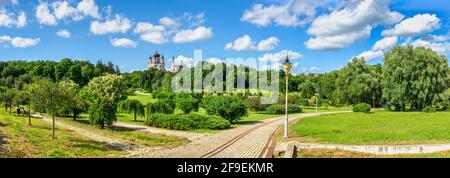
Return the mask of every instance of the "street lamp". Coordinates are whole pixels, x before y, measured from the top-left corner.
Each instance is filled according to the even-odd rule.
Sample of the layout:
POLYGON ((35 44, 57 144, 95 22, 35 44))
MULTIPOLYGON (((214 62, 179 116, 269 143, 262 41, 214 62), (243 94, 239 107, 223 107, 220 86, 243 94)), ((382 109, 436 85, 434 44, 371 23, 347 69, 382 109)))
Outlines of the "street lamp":
POLYGON ((284 137, 287 138, 288 138, 288 124, 289 120, 288 115, 288 83, 289 79, 288 79, 290 71, 291 71, 292 64, 289 61, 289 56, 287 51, 287 55, 285 61, 283 65, 284 65, 285 73, 286 86, 285 103, 285 116, 284 133, 284 137))
POLYGON ((318 105, 320 94, 318 93, 315 94, 316 98, 316 114, 318 111, 318 105))

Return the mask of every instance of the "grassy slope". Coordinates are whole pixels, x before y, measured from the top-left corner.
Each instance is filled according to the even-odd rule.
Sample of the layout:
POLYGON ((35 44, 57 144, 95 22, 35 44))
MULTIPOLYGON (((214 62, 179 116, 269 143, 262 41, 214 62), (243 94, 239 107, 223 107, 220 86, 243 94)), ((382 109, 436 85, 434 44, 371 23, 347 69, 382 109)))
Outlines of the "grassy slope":
POLYGON ((11 116, 2 111, 0 113, 0 131, 3 136, 6 137, 6 141, 5 145, 8 147, 7 154, 0 155, 0 157, 43 157, 47 158, 58 157, 63 157, 67 158, 72 157, 119 157, 124 156, 127 152, 115 150, 105 143, 92 141, 76 134, 71 131, 60 128, 57 128, 56 133, 56 139, 51 139, 51 124, 34 118, 32 122, 33 126, 28 126, 28 118, 17 116, 11 116))
POLYGON ((179 137, 169 136, 140 131, 138 130, 132 130, 113 126, 113 127, 103 129, 100 129, 96 126, 90 125, 88 118, 78 118, 77 121, 72 121, 72 118, 58 119, 67 124, 73 125, 77 127, 82 128, 95 133, 98 134, 120 139, 128 143, 133 144, 148 146, 160 146, 168 148, 178 146, 187 142, 187 139, 179 137))
POLYGON ((296 139, 305 142, 335 143, 342 144, 352 144, 356 145, 367 144, 409 144, 432 143, 450 143, 450 112, 430 113, 408 112, 388 112, 382 111, 371 114, 355 113, 349 113, 307 118, 292 125, 292 133, 296 139))

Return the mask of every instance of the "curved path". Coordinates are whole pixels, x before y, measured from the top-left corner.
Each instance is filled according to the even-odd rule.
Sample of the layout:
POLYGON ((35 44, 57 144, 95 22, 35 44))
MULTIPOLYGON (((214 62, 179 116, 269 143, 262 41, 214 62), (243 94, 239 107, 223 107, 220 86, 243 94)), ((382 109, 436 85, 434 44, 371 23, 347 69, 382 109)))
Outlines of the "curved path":
MULTIPOLYGON (((137 152, 133 157, 149 157, 172 158, 253 158, 257 158, 262 156, 270 139, 273 134, 284 122, 284 117, 277 117, 250 124, 240 126, 217 133, 211 134, 205 134, 195 138, 191 139, 191 142, 185 145, 170 149, 150 150, 141 150, 141 152, 137 152)), ((290 119, 290 121, 296 120, 302 118, 328 114, 343 113, 341 112, 333 112, 329 113, 313 113, 293 115, 290 119)))

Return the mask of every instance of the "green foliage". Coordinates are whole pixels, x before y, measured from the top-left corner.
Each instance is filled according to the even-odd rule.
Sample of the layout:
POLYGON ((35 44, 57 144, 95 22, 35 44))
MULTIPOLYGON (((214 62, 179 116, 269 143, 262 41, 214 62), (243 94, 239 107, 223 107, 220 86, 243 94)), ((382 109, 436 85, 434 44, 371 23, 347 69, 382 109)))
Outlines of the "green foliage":
POLYGON ((137 116, 141 116, 144 117, 145 115, 145 110, 144 105, 137 100, 131 99, 127 99, 127 100, 120 101, 118 105, 118 109, 120 112, 124 112, 129 114, 133 114, 135 122, 137 122, 137 116))
POLYGON ((155 114, 151 114, 147 116, 145 124, 151 126, 170 129, 179 130, 207 129, 215 129, 215 130, 228 128, 231 126, 230 122, 219 117, 213 116, 206 116, 195 114, 177 115, 155 114))
POLYGON ((171 105, 166 102, 160 101, 159 101, 155 103, 148 103, 146 107, 147 107, 147 116, 153 114, 159 113, 166 114, 173 114, 175 108, 171 106, 171 105))
MULTIPOLYGON (((266 109, 266 113, 269 114, 276 115, 285 114, 286 110, 285 105, 272 105, 267 108, 266 109)), ((288 104, 288 112, 289 114, 296 113, 301 113, 302 111, 301 107, 300 107, 296 105, 288 104)))
POLYGON ((438 100, 440 94, 448 87, 449 77, 448 61, 445 56, 441 56, 430 49, 422 47, 402 46, 395 47, 389 52, 385 54, 385 59, 383 69, 383 77, 382 81, 383 89, 383 97, 389 105, 394 107, 397 110, 406 110, 406 104, 411 104, 411 110, 421 110, 428 106, 432 106, 434 101, 438 100))
POLYGON ((7 111, 8 107, 10 110, 10 115, 12 108, 14 99, 19 92, 17 89, 7 89, 7 90, 1 93, 0 94, 0 99, 2 103, 3 103, 5 107, 5 111, 7 111))
POLYGON ((99 125, 103 129, 105 125, 110 126, 117 120, 116 115, 118 102, 127 98, 127 86, 123 76, 111 75, 105 75, 94 79, 90 82, 84 91, 82 91, 82 96, 90 101, 90 105, 89 110, 90 120, 92 124, 99 125))
POLYGON ((188 114, 195 110, 199 111, 198 110, 200 103, 200 101, 189 94, 181 93, 180 93, 176 95, 174 99, 176 104, 176 107, 182 110, 184 114, 188 114))
POLYGON ((247 112, 246 107, 242 100, 238 97, 232 96, 211 96, 204 99, 202 105, 205 109, 209 115, 217 115, 231 122, 232 123, 239 120, 242 117, 247 115, 247 112))
POLYGON ((427 113, 435 113, 437 111, 435 107, 428 106, 426 107, 422 110, 422 112, 427 113))
POLYGON ((76 120, 77 116, 81 113, 86 111, 88 107, 87 105, 87 101, 80 96, 80 90, 79 85, 74 82, 70 80, 65 80, 67 81, 60 82, 61 88, 65 94, 66 95, 67 103, 70 103, 61 109, 60 113, 63 114, 71 113, 73 117, 74 120, 76 120))
POLYGON ((106 100, 98 99, 99 100, 95 100, 92 102, 88 112, 89 112, 89 119, 91 124, 100 126, 101 129, 104 129, 105 126, 112 126, 115 121, 117 121, 116 112, 117 114, 117 105, 114 101, 110 100, 106 100))
POLYGON ((357 104, 353 106, 353 112, 358 112, 369 113, 371 110, 371 106, 369 104, 365 103, 359 103, 361 104, 357 104))
POLYGON ((261 97, 247 97, 244 101, 245 104, 247 108, 248 108, 253 111, 265 111, 265 109, 270 105, 264 104, 262 104, 261 101, 261 97))

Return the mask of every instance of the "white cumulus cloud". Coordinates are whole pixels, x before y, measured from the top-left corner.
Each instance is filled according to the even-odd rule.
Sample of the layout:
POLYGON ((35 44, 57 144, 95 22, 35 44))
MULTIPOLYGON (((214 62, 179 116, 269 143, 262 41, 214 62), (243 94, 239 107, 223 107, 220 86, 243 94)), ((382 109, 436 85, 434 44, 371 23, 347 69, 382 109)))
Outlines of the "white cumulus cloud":
POLYGON ((182 30, 176 33, 172 41, 175 43, 183 43, 194 42, 203 40, 211 38, 213 35, 213 33, 212 28, 210 28, 201 26, 194 29, 188 29, 182 30))
POLYGON ((234 41, 226 44, 225 47, 226 50, 228 50, 242 51, 249 50, 266 51, 270 51, 272 50, 279 44, 280 40, 275 37, 270 37, 266 39, 262 40, 257 44, 253 41, 249 35, 245 35, 241 37, 240 37, 234 41))
POLYGON ((110 19, 103 22, 95 21, 91 23, 90 30, 93 34, 97 35, 101 35, 119 33, 126 33, 132 26, 131 21, 127 18, 120 15, 116 15, 114 19, 110 19))
POLYGON ((141 40, 151 43, 156 44, 162 44, 167 42, 168 40, 168 36, 165 27, 160 25, 154 25, 150 23, 141 22, 137 24, 133 32, 140 35, 141 40))
POLYGON ((418 14, 411 18, 406 19, 401 22, 391 29, 384 30, 382 33, 383 36, 394 36, 409 37, 426 33, 433 31, 440 28, 440 19, 435 16, 437 15, 423 14, 418 14))
POLYGON ((277 53, 269 53, 265 54, 257 59, 260 61, 266 61, 277 62, 281 62, 285 60, 288 55, 289 57, 289 59, 292 60, 300 59, 304 56, 302 54, 289 50, 283 50, 277 53))
POLYGON ((61 29, 63 30, 59 30, 57 33, 57 36, 64 38, 70 38, 71 37, 71 33, 67 30, 61 29))
POLYGON ((111 44, 115 47, 132 48, 133 48, 137 47, 137 43, 135 41, 125 38, 119 38, 121 39, 116 38, 115 39, 111 39, 111 44))
POLYGON ((335 10, 328 14, 322 15, 315 19, 310 27, 307 31, 309 35, 314 36, 305 43, 309 49, 318 50, 334 50, 346 47, 358 41, 369 37, 373 28, 378 25, 385 25, 394 24, 402 20, 404 16, 398 12, 394 12, 389 9, 389 0, 364 0, 362 1, 352 1, 360 3, 354 6, 350 6, 340 9, 335 10))
POLYGON ((398 37, 394 36, 392 37, 386 37, 376 42, 372 49, 368 51, 366 51, 357 56, 359 58, 363 58, 367 61, 371 61, 371 60, 379 58, 383 56, 385 51, 389 50, 396 45, 397 45, 398 41, 398 37))
POLYGON ((16 37, 12 39, 11 42, 12 45, 17 48, 25 48, 37 45, 40 41, 40 39, 38 38, 35 39, 29 38, 16 37))
POLYGON ((11 37, 6 35, 2 35, 1 37, 0 35, 0 43, 8 42, 12 40, 12 38, 11 37))
POLYGON ((21 28, 25 26, 26 26, 26 16, 25 12, 21 11, 17 17, 14 16, 17 16, 13 13, 8 12, 6 9, 2 8, 0 10, 0 27, 2 27, 2 26, 10 28, 11 27, 21 28))

